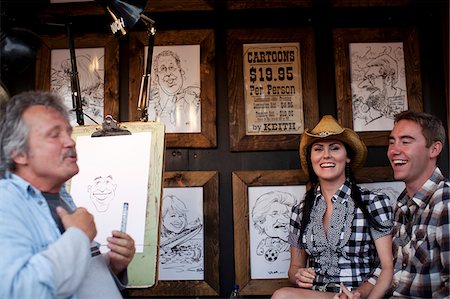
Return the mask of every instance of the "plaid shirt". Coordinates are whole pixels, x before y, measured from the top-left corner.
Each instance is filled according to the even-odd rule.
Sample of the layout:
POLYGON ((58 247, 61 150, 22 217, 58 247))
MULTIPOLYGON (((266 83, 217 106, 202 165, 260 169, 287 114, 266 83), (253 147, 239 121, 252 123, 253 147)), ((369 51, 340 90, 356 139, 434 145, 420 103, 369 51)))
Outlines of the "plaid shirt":
MULTIPOLYGON (((368 219, 364 215, 361 209, 355 207, 353 211, 348 212, 354 217, 348 230, 349 234, 347 242, 340 248, 336 254, 338 261, 339 274, 332 276, 325 273, 320 273, 322 266, 318 261, 321 257, 316 254, 311 254, 307 247, 306 229, 301 242, 299 245, 300 226, 302 215, 303 201, 298 205, 293 207, 290 224, 289 244, 294 247, 305 249, 309 256, 309 266, 314 267, 316 271, 316 275, 315 282, 320 283, 333 282, 338 283, 342 282, 348 287, 356 288, 372 273, 379 263, 375 246, 374 239, 387 235, 391 233, 393 213, 389 198, 384 194, 375 193, 363 188, 360 188, 363 203, 374 217, 375 221, 385 226, 383 231, 377 231, 370 227, 368 219)), ((335 218, 349 217, 349 215, 337 215, 336 210, 336 202, 339 201, 345 204, 354 200, 350 197, 351 193, 351 183, 347 180, 339 189, 335 194, 332 199, 334 207, 331 223, 336 223, 335 218)), ((320 202, 325 202, 318 186, 313 209, 316 209, 320 202)), ((342 241, 346 233, 346 227, 342 227, 338 238, 342 241)), ((311 239, 318 238, 318 234, 312 234, 311 239)), ((327 235, 331 234, 332 225, 331 224, 327 235)), ((308 226, 312 224, 312 219, 310 219, 308 226)), ((319 229, 323 230, 323 225, 319 229)))
MULTIPOLYGON (((449 285, 450 239, 450 183, 443 176, 440 170, 436 168, 432 175, 417 193, 411 199, 406 193, 406 189, 399 197, 396 208, 393 235, 394 273, 393 289, 394 295, 415 298, 448 298, 450 294, 449 285), (410 213, 411 208, 414 212, 410 213)), ((374 275, 380 273, 378 268, 374 275)), ((374 283, 373 278, 369 282, 374 283)))

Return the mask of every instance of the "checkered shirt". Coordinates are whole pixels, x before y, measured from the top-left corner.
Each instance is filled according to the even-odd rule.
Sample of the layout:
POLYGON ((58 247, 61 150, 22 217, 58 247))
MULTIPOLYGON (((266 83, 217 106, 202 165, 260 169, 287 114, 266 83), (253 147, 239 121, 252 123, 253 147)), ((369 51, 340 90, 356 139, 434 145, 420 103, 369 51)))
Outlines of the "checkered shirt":
MULTIPOLYGON (((393 289, 395 296, 414 298, 450 298, 449 277, 450 249, 450 182, 444 178, 440 170, 436 168, 432 175, 418 192, 411 198, 403 191, 396 204, 393 234, 394 273, 393 289), (409 206, 416 211, 409 217, 409 206)), ((373 273, 378 277, 380 269, 373 273)), ((370 279, 370 283, 375 283, 375 279, 370 279)))
MULTIPOLYGON (((290 222, 289 244, 294 247, 305 249, 309 256, 309 266, 314 267, 316 271, 315 283, 320 283, 333 282, 338 283, 342 282, 348 287, 354 288, 359 286, 374 269, 379 265, 379 261, 375 247, 374 240, 391 233, 393 213, 389 197, 381 193, 376 193, 360 187, 363 202, 376 221, 384 226, 383 231, 377 231, 369 226, 369 222, 364 215, 361 209, 355 207, 353 212, 354 216, 351 227, 351 233, 347 242, 337 254, 338 260, 339 274, 334 276, 319 273, 321 266, 306 247, 306 234, 303 235, 302 241, 299 245, 300 226, 302 215, 303 201, 298 205, 293 207, 290 222)), ((351 183, 347 180, 333 196, 333 203, 340 199, 343 203, 346 201, 354 201, 351 197, 351 183)), ((316 208, 320 200, 325 201, 320 191, 320 187, 317 187, 313 209, 316 208)), ((344 236, 345 226, 340 235, 340 240, 343 240, 344 236)), ((337 210, 335 206, 333 213, 337 210)), ((308 226, 313 221, 310 220, 308 226)), ((311 237, 316 238, 316 234, 311 237)), ((331 220, 333 223, 333 215, 331 220)))

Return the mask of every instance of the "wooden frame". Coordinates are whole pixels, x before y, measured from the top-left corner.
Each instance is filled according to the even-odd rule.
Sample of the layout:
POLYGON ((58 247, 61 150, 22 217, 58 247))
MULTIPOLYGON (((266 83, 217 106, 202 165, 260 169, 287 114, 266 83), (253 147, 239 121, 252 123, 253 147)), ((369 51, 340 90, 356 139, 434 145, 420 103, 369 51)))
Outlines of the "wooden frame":
POLYGON ((409 0, 368 0, 361 2, 363 1, 353 0, 332 0, 332 7, 378 7, 376 6, 387 7, 393 6, 396 7, 401 6, 405 6, 409 5, 411 1, 409 0))
MULTIPOLYGON (((350 68, 349 43, 355 43, 398 42, 403 42, 403 48, 405 63, 406 83, 408 103, 408 110, 422 111, 423 109, 419 54, 418 37, 417 31, 413 28, 391 28, 375 29, 371 28, 359 29, 354 28, 350 29, 334 29, 333 33, 335 52, 335 72, 336 86, 337 110, 338 121, 345 127, 353 128, 352 94, 350 80, 350 68)), ((389 131, 368 131, 358 133, 367 146, 385 146, 388 142, 389 131)))
POLYGON ((306 7, 311 7, 313 0, 281 0, 259 1, 237 0, 227 0, 227 8, 231 10, 250 9, 260 9, 265 8, 267 9, 293 7, 291 8, 306 7))
MULTIPOLYGON (((104 63, 104 116, 108 115, 112 115, 114 119, 119 119, 119 95, 118 91, 119 81, 119 58, 118 54, 119 44, 112 34, 86 34, 74 37, 75 48, 94 48, 103 47, 105 52, 104 63)), ((54 49, 68 49, 68 42, 67 35, 46 36, 41 36, 42 44, 37 57, 36 68, 36 88, 40 90, 50 90, 51 82, 50 83, 51 73, 51 51, 54 49)))
MULTIPOLYGON (((201 133, 166 133, 166 148, 213 148, 217 146, 216 127, 216 103, 215 80, 215 53, 214 34, 213 30, 181 30, 179 31, 167 31, 157 32, 155 36, 155 46, 191 45, 196 44, 200 44, 200 72, 201 80, 200 84, 201 92, 200 96, 201 100, 201 133)), ((144 68, 144 50, 146 45, 148 45, 148 37, 146 32, 132 32, 130 35, 130 50, 129 103, 129 119, 138 119, 137 106, 140 84, 144 68)))
POLYGON ((246 135, 245 107, 243 69, 243 44, 254 43, 273 43, 300 42, 301 71, 303 102, 304 128, 311 128, 318 122, 319 114, 318 110, 317 89, 314 47, 314 39, 312 29, 252 29, 246 30, 242 29, 228 30, 227 35, 228 71, 228 93, 230 140, 230 147, 231 151, 285 150, 298 149, 298 146, 301 134, 281 135, 246 135))
POLYGON ((155 287, 148 289, 137 289, 129 290, 129 295, 133 297, 146 296, 218 296, 220 291, 219 286, 219 225, 218 221, 219 217, 218 182, 218 173, 215 171, 188 171, 184 172, 166 172, 164 175, 164 187, 177 187, 181 188, 188 187, 203 187, 203 193, 204 201, 203 205, 204 213, 204 240, 205 246, 204 275, 205 279, 200 281, 199 280, 183 281, 179 280, 175 281, 159 281, 155 287))
POLYGON ((192 0, 188 1, 180 0, 167 0, 165 1, 149 1, 145 10, 147 12, 154 12, 177 11, 210 11, 214 10, 214 1, 208 0, 192 0))
POLYGON ((236 282, 240 287, 242 295, 270 295, 276 290, 285 286, 292 286, 288 279, 251 279, 250 258, 249 212, 248 199, 248 187, 255 186, 278 186, 301 185, 306 184, 308 177, 300 170, 271 170, 269 171, 237 171, 232 173, 233 199, 234 238, 235 277, 236 282))
MULTIPOLYGON (((166 0, 164 1, 150 1, 148 2, 144 11, 149 13, 175 11, 212 11, 214 8, 214 4, 209 0, 192 0, 188 1, 178 0, 166 0)), ((69 11, 70 11, 72 16, 85 16, 87 11, 88 11, 90 15, 104 15, 105 11, 101 5, 93 1, 91 2, 77 2, 55 3, 51 3, 50 6, 43 10, 42 16, 47 17, 50 15, 56 15, 58 14, 63 15, 69 11)), ((109 28, 106 22, 105 23, 105 28, 109 28)))

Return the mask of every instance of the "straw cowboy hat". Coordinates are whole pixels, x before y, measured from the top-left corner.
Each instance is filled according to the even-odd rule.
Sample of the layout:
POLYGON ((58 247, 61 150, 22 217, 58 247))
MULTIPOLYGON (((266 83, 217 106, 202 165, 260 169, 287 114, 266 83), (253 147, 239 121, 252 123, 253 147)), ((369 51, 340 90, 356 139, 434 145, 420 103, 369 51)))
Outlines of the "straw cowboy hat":
POLYGON ((310 145, 319 140, 331 139, 340 141, 348 145, 354 152, 354 156, 351 160, 350 165, 354 171, 355 170, 363 166, 367 155, 367 148, 356 132, 348 128, 343 127, 330 115, 325 115, 315 127, 309 133, 307 128, 302 135, 300 145, 300 154, 301 166, 304 172, 308 174, 307 154, 308 148, 310 145))

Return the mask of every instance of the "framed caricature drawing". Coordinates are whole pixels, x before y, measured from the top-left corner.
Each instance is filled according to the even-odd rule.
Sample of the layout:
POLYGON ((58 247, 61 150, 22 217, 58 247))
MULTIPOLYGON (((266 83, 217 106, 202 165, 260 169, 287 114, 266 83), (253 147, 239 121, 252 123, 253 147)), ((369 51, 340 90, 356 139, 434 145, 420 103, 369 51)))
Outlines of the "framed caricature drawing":
MULTIPOLYGON (((150 89, 151 93, 148 108, 149 120, 165 123, 166 133, 166 143, 168 148, 179 147, 208 148, 216 146, 216 119, 215 76, 214 59, 215 55, 214 40, 214 32, 210 30, 182 30, 178 31, 161 31, 156 34, 153 48, 150 89)), ((130 37, 130 49, 129 114, 129 119, 137 119, 137 105, 141 79, 145 68, 148 43, 147 33, 143 32, 131 32, 130 37)))
POLYGON ((294 185, 292 186, 256 186, 248 188, 249 222, 250 250, 250 267, 251 279, 274 279, 287 278, 288 274, 290 259, 290 246, 288 242, 290 216, 292 207, 297 204, 303 198, 306 189, 305 185, 294 185))
POLYGON ((278 288, 292 285, 288 280, 288 272, 290 260, 289 244, 287 243, 290 215, 292 206, 296 204, 302 199, 306 189, 307 177, 301 170, 266 170, 264 171, 236 171, 232 173, 233 195, 233 214, 235 246, 234 250, 235 258, 235 271, 236 283, 240 285, 242 295, 270 295, 278 288))
POLYGON ((388 142, 388 134, 393 127, 394 115, 404 110, 423 111, 418 40, 417 31, 413 28, 341 28, 333 30, 335 54, 335 63, 336 93, 339 122, 344 126, 354 129, 360 136, 367 146, 385 146, 388 142))
POLYGON ((160 229, 160 249, 158 281, 177 280, 204 280, 204 247, 203 192, 202 187, 174 188, 163 188, 162 219, 160 229))
MULTIPOLYGON (((74 38, 76 60, 84 115, 85 125, 101 124, 106 115, 110 115, 117 120, 119 115, 118 86, 119 77, 118 60, 118 42, 112 35, 94 34, 86 34, 74 38)), ((71 86, 71 63, 66 34, 55 36, 40 36, 43 42, 38 55, 36 65, 36 88, 57 93, 62 97, 70 113, 71 125, 77 125, 75 112, 72 101, 71 86)))
POLYGON ((164 179, 160 231, 158 279, 158 284, 150 289, 130 290, 129 295, 134 296, 150 296, 154 297, 169 296, 217 296, 219 292, 219 249, 218 238, 219 234, 218 219, 218 173, 214 171, 182 171, 180 172, 164 172, 164 179))

